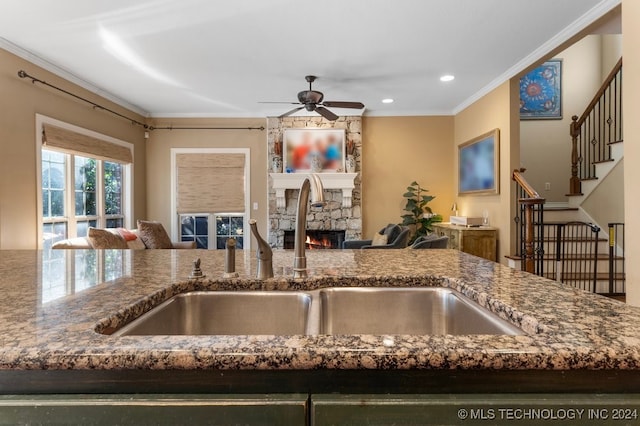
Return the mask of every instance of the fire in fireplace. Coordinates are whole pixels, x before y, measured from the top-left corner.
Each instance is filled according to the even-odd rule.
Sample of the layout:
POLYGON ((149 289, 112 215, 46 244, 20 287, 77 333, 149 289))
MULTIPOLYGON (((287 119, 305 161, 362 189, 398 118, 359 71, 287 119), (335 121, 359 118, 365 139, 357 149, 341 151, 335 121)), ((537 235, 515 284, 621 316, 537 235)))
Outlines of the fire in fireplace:
MULTIPOLYGON (((345 238, 345 231, 333 230, 306 230, 306 249, 340 249, 345 238)), ((293 249, 295 244, 295 231, 284 231, 284 240, 283 249, 293 249)))

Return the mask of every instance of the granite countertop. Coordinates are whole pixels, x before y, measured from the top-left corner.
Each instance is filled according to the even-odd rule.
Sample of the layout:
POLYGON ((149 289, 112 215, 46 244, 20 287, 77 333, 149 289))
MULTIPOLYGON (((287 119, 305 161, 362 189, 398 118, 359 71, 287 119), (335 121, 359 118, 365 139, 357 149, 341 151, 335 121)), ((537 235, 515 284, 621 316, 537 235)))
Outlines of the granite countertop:
POLYGON ((111 369, 168 370, 229 369, 233 370, 392 369, 486 369, 497 370, 640 369, 640 310, 621 303, 453 250, 380 250, 350 251, 308 250, 307 255, 311 276, 303 281, 290 279, 293 251, 274 251, 275 278, 263 282, 253 278, 256 270, 255 253, 238 251, 236 258, 237 279, 222 279, 224 252, 197 250, 60 250, 52 252, 28 251, 0 251, 0 288, 4 304, 0 314, 0 370, 107 370, 111 369), (418 335, 385 336, 367 335, 339 336, 113 336, 100 334, 95 330, 112 327, 178 293, 193 290, 289 290, 314 289, 334 286, 441 286, 454 288, 523 329, 526 334, 517 336, 501 335, 450 336, 418 335), (205 279, 189 281, 193 260, 201 257, 205 279))

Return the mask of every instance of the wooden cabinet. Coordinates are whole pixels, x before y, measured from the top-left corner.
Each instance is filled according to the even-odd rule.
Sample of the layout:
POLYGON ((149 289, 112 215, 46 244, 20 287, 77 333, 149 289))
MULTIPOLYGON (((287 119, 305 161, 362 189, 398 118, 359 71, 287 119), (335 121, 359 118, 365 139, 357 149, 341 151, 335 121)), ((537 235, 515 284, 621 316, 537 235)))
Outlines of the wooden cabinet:
POLYGON ((436 234, 449 237, 448 248, 455 249, 480 257, 493 261, 497 261, 497 228, 489 227, 467 227, 445 223, 437 223, 432 225, 436 234))

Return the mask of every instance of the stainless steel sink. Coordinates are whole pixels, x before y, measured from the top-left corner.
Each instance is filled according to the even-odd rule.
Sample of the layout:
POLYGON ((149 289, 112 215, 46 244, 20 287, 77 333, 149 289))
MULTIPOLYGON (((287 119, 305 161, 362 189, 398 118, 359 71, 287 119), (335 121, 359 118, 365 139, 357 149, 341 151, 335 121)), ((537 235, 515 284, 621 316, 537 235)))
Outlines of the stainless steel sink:
POLYGON ((213 291, 211 292, 190 292, 177 295, 128 324, 113 334, 117 336, 136 335, 298 335, 307 334, 308 316, 313 296, 305 292, 285 291, 256 291, 222 292, 213 291))
POLYGON ((333 288, 320 291, 320 333, 333 335, 364 334, 401 334, 434 335, 504 334, 513 335, 523 334, 522 330, 502 319, 488 310, 481 307, 454 290, 439 287, 409 288, 361 288, 333 288))
POLYGON ((520 329, 480 306, 454 290, 438 287, 386 288, 346 287, 306 291, 228 291, 190 292, 177 295, 139 317, 115 332, 113 336, 140 335, 309 335, 326 334, 330 335, 371 334, 377 335, 398 334, 432 335, 507 334, 511 335, 524 334, 520 329))

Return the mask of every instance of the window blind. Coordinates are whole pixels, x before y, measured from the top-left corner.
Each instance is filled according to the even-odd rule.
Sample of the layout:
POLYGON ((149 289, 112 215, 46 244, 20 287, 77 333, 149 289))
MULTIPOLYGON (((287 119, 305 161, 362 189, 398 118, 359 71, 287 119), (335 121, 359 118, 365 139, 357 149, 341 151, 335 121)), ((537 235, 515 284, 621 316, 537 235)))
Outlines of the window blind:
POLYGON ((66 129, 49 124, 43 124, 43 146, 63 151, 72 154, 84 154, 91 157, 99 159, 127 164, 133 162, 132 151, 129 147, 123 146, 90 136, 82 134, 66 129))
POLYGON ((176 154, 177 213, 181 214, 186 213, 220 213, 245 212, 245 184, 244 179, 245 154, 200 154, 176 154))

